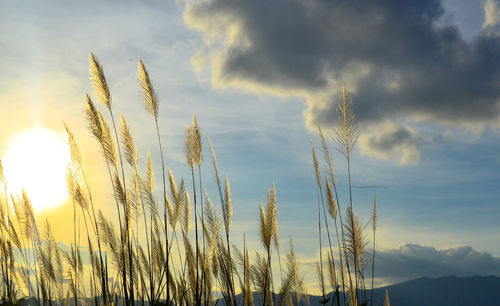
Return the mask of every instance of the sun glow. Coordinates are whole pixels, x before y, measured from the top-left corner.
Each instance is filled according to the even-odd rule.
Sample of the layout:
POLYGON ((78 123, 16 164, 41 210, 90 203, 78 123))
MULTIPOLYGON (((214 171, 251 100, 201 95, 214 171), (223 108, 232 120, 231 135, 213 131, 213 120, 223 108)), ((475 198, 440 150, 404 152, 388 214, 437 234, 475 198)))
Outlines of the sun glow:
POLYGON ((67 166, 70 161, 70 151, 68 146, 62 135, 50 130, 42 128, 35 128, 16 135, 9 144, 5 155, 2 159, 4 170, 4 174, 7 180, 8 192, 12 194, 21 194, 23 187, 30 199, 35 212, 39 212, 47 209, 54 208, 60 205, 67 199, 66 182, 66 170, 67 166))

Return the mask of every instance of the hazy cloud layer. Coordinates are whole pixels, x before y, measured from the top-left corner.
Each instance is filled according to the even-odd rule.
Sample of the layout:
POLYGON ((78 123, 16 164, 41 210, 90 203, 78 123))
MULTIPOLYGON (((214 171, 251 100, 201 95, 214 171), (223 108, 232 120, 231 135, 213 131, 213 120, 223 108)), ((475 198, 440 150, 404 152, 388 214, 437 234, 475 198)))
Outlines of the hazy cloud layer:
MULTIPOLYGON (((344 0, 334 1, 319 0, 307 1, 300 0, 280 1, 259 0, 253 1, 209 0, 189 2, 183 17, 187 25, 201 33, 206 45, 192 61, 198 70, 205 70, 210 74, 214 87, 235 87, 251 92, 304 97, 309 105, 305 113, 307 125, 312 128, 314 121, 328 127, 336 118, 335 107, 340 86, 344 80, 352 92, 358 118, 365 125, 397 117, 409 121, 424 120, 440 124, 482 124, 491 123, 498 119, 500 86, 500 34, 495 27, 498 22, 498 4, 490 0, 485 3, 485 29, 469 42, 463 39, 456 26, 445 24, 442 19, 444 11, 440 0, 399 1, 393 0, 366 2, 344 0)), ((374 142, 371 151, 380 151, 374 142)))
POLYGON ((496 257, 489 253, 477 251, 468 246, 458 246, 446 247, 437 249, 430 246, 424 246, 416 244, 406 244, 397 248, 376 252, 376 274, 377 278, 397 279, 409 279, 426 276, 431 277, 447 276, 452 275, 465 277, 475 275, 500 275, 500 258, 496 257))
MULTIPOLYGON (((490 253, 478 251, 469 246, 462 245, 458 246, 447 246, 439 248, 417 244, 403 244, 395 248, 377 249, 375 260, 375 280, 376 286, 383 286, 406 281, 417 278, 428 277, 458 276, 460 277, 493 275, 500 276, 500 258, 490 253)), ((310 286, 318 286, 314 273, 316 267, 317 257, 306 259, 301 259, 301 266, 305 274, 310 286)), ((366 265, 364 269, 366 279, 371 279, 371 268, 372 254, 370 249, 365 256, 366 265)), ((328 252, 325 247, 324 252, 328 252)))

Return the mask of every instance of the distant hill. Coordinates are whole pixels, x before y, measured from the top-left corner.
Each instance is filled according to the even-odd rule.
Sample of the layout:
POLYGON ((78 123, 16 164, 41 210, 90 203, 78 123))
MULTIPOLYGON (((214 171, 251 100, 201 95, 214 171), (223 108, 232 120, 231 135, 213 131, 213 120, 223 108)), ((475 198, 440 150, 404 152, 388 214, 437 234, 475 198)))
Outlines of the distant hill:
MULTIPOLYGON (((374 289, 374 306, 384 305, 385 291, 388 288, 391 306, 496 306, 500 306, 500 277, 492 276, 482 276, 464 277, 449 276, 445 277, 433 278, 424 277, 384 287, 374 289)), ((320 305, 321 296, 309 295, 310 305, 320 305)), ((370 296, 370 291, 366 292, 368 299, 370 296)), ((327 296, 333 297, 332 292, 327 296)), ((331 298, 327 305, 331 305, 331 298)), ((258 297, 255 300, 257 305, 258 297)))
MULTIPOLYGON (((500 306, 500 277, 492 276, 482 276, 464 277, 448 276, 446 277, 432 278, 424 277, 408 281, 385 287, 378 288, 374 290, 374 305, 384 305, 385 289, 389 291, 390 302, 391 306, 397 306, 401 305, 406 306, 500 306)), ((310 296, 311 305, 319 305, 320 296, 310 296)), ((366 292, 368 298, 370 295, 370 291, 366 292)))
POLYGON ((486 306, 496 306, 500 305, 500 277, 492 276, 481 276, 465 277, 447 276, 449 277, 430 278, 424 277, 378 289, 374 291, 374 305, 383 305, 385 293, 385 289, 388 289, 390 298, 391 305, 420 306, 462 306, 471 306, 475 305, 486 306))

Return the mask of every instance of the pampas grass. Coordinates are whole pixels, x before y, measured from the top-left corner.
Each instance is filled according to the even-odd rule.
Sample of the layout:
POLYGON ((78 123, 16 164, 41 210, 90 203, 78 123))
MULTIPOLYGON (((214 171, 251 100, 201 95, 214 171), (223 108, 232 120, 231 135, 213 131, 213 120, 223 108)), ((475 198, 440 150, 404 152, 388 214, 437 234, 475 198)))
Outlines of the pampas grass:
MULTIPOLYGON (((373 302, 373 293, 369 300, 367 299, 364 272, 364 268, 367 263, 366 256, 368 241, 366 237, 365 228, 361 224, 353 206, 353 198, 351 180, 351 163, 352 153, 355 148, 359 132, 356 122, 351 98, 344 82, 337 107, 337 121, 332 128, 333 133, 330 137, 337 145, 339 152, 346 158, 347 166, 348 200, 343 203, 347 203, 345 216, 342 215, 341 203, 337 189, 337 181, 333 156, 330 151, 327 137, 320 125, 317 126, 322 148, 325 167, 325 174, 324 179, 319 161, 313 144, 311 144, 313 165, 318 191, 318 235, 320 250, 317 267, 321 290, 325 291, 323 264, 327 264, 330 284, 335 292, 332 303, 340 305, 342 300, 345 305, 365 305, 373 302), (328 216, 334 220, 337 243, 338 256, 334 257, 325 205, 328 207, 328 216), (329 244, 329 251, 327 263, 323 263, 322 244, 322 222, 325 226, 329 244), (343 298, 341 301, 339 288, 341 289, 343 298), (340 269, 336 269, 336 259, 340 269), (322 187, 326 184, 326 190, 322 187)), ((371 281, 373 289, 375 262, 376 215, 376 200, 375 198, 371 221, 373 233, 372 258, 371 257, 372 270, 371 281)), ((323 302, 325 302, 325 296, 323 292, 323 302)))
MULTIPOLYGON (((85 114, 89 130, 105 163, 116 208, 116 218, 111 219, 98 210, 88 183, 82 155, 75 136, 68 125, 63 123, 72 157, 67 172, 67 190, 73 205, 73 240, 66 251, 57 244, 49 223, 39 230, 28 195, 24 192, 19 196, 8 194, 7 183, 0 160, 0 181, 5 196, 0 198, 0 294, 3 301, 13 302, 27 296, 32 296, 45 305, 68 305, 71 301, 83 305, 211 305, 222 303, 226 305, 253 305, 258 299, 264 306, 308 304, 306 288, 293 242, 290 237, 288 250, 280 256, 280 240, 278 228, 278 201, 275 184, 268 188, 265 204, 259 204, 257 226, 262 249, 254 253, 249 251, 244 232, 242 250, 232 244, 233 198, 229 177, 221 175, 213 144, 207 137, 220 206, 213 203, 202 179, 202 167, 204 160, 204 136, 195 115, 185 130, 184 154, 191 177, 191 184, 185 184, 183 177, 176 177, 166 164, 159 125, 159 99, 144 63, 139 59, 137 73, 141 102, 152 117, 157 140, 162 180, 160 191, 155 185, 155 169, 149 148, 146 157, 139 157, 132 130, 123 114, 119 115, 119 129, 115 123, 110 90, 102 65, 92 52, 89 57, 90 76, 95 98, 103 105, 95 105, 90 95, 85 95, 85 114), (84 269, 83 258, 89 257, 89 269, 84 269), (273 275, 277 268, 273 263, 279 263, 279 274, 273 275), (107 111, 106 116, 100 111, 104 107, 107 111), (260 298, 254 300, 255 291, 260 298)), ((323 304, 366 305, 364 270, 368 242, 364 228, 353 207, 351 187, 351 159, 358 135, 351 99, 344 84, 338 107, 338 121, 331 135, 325 134, 318 124, 318 130, 324 161, 318 159, 315 147, 311 142, 313 167, 317 187, 319 259, 317 269, 323 304), (327 143, 332 139, 336 142, 340 151, 347 161, 349 200, 340 202, 334 160, 327 143), (330 235, 331 218, 335 226, 336 247, 330 235), (327 257, 323 253, 323 242, 325 231, 328 238, 327 257), (328 298, 329 287, 334 291, 328 298)), ((371 297, 373 304, 373 283, 377 214, 375 197, 373 205, 372 226, 373 231, 371 297)))
POLYGON ((111 97, 107 82, 104 74, 103 67, 91 51, 89 58, 89 63, 90 79, 92 82, 92 87, 96 96, 98 97, 101 102, 105 105, 108 110, 111 110, 111 97))

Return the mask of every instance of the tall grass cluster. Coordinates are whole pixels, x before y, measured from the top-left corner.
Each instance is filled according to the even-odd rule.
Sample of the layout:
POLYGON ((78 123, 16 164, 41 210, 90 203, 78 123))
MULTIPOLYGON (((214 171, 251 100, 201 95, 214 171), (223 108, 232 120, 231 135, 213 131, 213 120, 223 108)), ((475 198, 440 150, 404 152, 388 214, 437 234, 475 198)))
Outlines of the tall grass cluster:
MULTIPOLYGON (((149 113, 157 144, 142 162, 146 166, 143 174, 133 136, 125 117, 114 113, 112 99, 103 68, 96 57, 90 53, 90 78, 95 94, 85 96, 86 117, 89 129, 104 159, 116 210, 116 219, 110 220, 102 213, 89 185, 89 181, 77 141, 69 126, 64 124, 71 152, 71 160, 67 173, 67 187, 73 207, 73 241, 67 250, 58 245, 48 222, 39 228, 27 193, 12 196, 7 192, 8 180, 4 177, 0 162, 0 182, 4 187, 0 208, 0 295, 4 303, 12 303, 29 297, 44 305, 215 305, 301 305, 309 303, 304 279, 299 268, 299 262, 291 237, 287 248, 281 245, 278 228, 278 205, 274 183, 267 189, 267 199, 257 207, 261 251, 249 252, 245 239, 235 244, 231 230, 233 210, 230 180, 221 176, 213 144, 208 137, 204 138, 195 116, 185 131, 184 156, 192 177, 178 179, 166 165, 164 147, 162 143, 159 100, 143 61, 139 60, 137 76, 143 104, 149 113), (201 174, 208 158, 217 187, 214 202, 205 190, 201 174), (160 169, 154 168, 151 155, 157 156, 161 163, 160 169), (161 175, 161 182, 155 182, 155 171, 161 175), (93 98, 103 105, 96 105, 93 98)), ((373 286, 376 228, 376 199, 373 204, 372 231, 372 252, 364 225, 360 222, 353 206, 351 179, 351 160, 358 134, 351 100, 344 84, 338 106, 338 118, 332 138, 347 162, 348 199, 340 200, 333 156, 327 138, 319 125, 318 130, 323 158, 321 162, 312 143, 312 155, 318 195, 317 204, 318 251, 317 272, 322 304, 337 305, 361 305, 374 304, 365 272, 371 250, 371 290, 373 286)))

